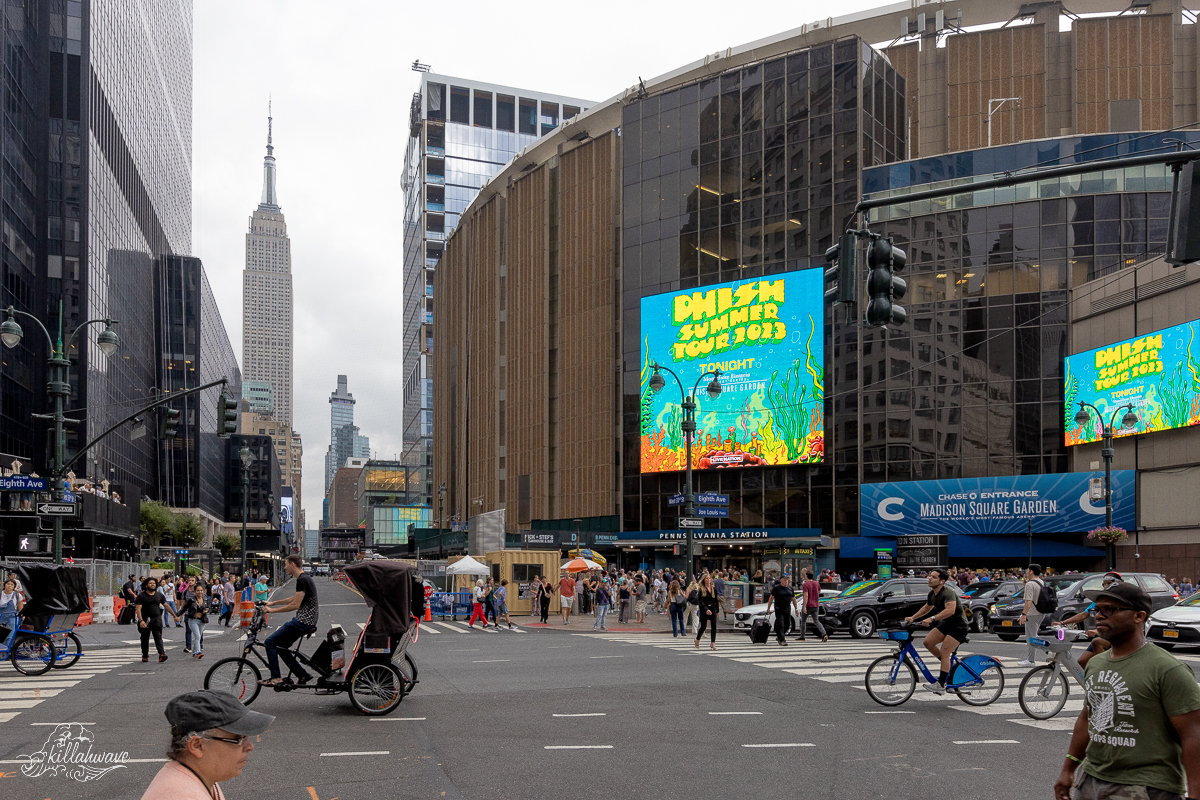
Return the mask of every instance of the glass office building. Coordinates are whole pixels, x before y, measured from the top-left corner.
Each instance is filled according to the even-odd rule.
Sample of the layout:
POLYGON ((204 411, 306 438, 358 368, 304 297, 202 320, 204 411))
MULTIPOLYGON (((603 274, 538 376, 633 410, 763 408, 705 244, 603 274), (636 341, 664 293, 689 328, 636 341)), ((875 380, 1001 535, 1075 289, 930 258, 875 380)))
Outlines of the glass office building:
POLYGON ((403 462, 414 470, 411 483, 420 488, 416 502, 429 506, 433 492, 429 467, 432 461, 432 378, 429 356, 434 345, 433 294, 433 271, 441 257, 445 239, 457 226, 459 217, 484 183, 524 148, 591 105, 587 101, 422 72, 418 91, 413 95, 403 181, 405 196, 404 241, 403 462))

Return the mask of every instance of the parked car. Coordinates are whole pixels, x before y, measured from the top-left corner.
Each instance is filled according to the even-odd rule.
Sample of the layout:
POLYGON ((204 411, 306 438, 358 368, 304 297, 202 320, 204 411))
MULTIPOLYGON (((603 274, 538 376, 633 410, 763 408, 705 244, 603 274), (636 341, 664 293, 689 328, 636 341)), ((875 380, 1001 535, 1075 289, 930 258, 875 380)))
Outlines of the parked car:
POLYGON ((1174 648, 1176 644, 1200 645, 1200 593, 1195 593, 1172 606, 1156 610, 1151 614, 1148 624, 1148 638, 1159 646, 1169 650, 1174 648))
MULTIPOLYGON (((1056 611, 1044 617, 1038 629, 1042 632, 1049 632, 1053 623, 1080 613, 1089 607, 1092 601, 1086 597, 1085 592, 1102 588, 1104 572, 1082 575, 1049 576, 1045 579, 1048 585, 1056 586, 1058 593, 1058 606, 1056 611)), ((989 629, 1004 641, 1016 641, 1023 633, 1023 626, 1018 622, 1025 603, 1019 593, 1011 599, 994 604, 990 610, 989 629)), ((1122 573, 1123 580, 1140 585, 1151 596, 1153 612, 1175 604, 1179 600, 1178 595, 1166 580, 1157 574, 1145 573, 1122 573)), ((1082 629, 1084 624, 1080 623, 1074 626, 1082 629)))
MULTIPOLYGON (((879 628, 898 626, 906 616, 912 615, 924 605, 930 591, 926 579, 905 577, 883 581, 864 581, 852 586, 837 597, 821 603, 819 616, 825 628, 830 631, 847 631, 855 638, 871 638, 879 628)), ((964 592, 955 584, 947 583, 961 598, 964 592)))
POLYGON ((1000 601, 1010 598, 1020 591, 1022 584, 1019 580, 995 582, 979 582, 967 586, 964 590, 968 604, 968 616, 972 632, 986 632, 988 628, 988 620, 991 606, 1000 601))

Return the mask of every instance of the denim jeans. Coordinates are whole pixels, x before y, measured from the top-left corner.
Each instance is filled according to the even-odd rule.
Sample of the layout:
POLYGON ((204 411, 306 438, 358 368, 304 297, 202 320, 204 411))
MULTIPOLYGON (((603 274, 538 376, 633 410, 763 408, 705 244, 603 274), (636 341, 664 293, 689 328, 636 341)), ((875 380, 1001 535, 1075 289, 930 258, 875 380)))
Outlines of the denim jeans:
POLYGON ((289 668, 298 678, 305 678, 308 674, 297 662, 289 649, 291 645, 307 634, 315 632, 316 627, 302 624, 292 619, 287 622, 266 639, 264 643, 272 679, 281 677, 278 658, 282 657, 289 668))
MULTIPOLYGON (((191 649, 192 654, 200 654, 203 650, 203 621, 200 619, 188 618, 188 628, 189 640, 195 645, 191 649)), ((185 649, 189 648, 185 643, 185 649)))
POLYGON ((673 636, 680 636, 686 633, 684 617, 684 604, 668 603, 672 626, 673 636))
POLYGON ((594 623, 593 630, 605 627, 606 617, 610 607, 608 604, 598 604, 595 606, 596 610, 596 622, 594 623))
MULTIPOLYGON (((170 627, 172 620, 175 627, 184 627, 183 623, 179 622, 178 620, 174 620, 174 617, 168 618, 164 614, 164 622, 163 627, 170 627)), ((174 614, 178 614, 178 608, 173 600, 167 600, 166 605, 174 614)))

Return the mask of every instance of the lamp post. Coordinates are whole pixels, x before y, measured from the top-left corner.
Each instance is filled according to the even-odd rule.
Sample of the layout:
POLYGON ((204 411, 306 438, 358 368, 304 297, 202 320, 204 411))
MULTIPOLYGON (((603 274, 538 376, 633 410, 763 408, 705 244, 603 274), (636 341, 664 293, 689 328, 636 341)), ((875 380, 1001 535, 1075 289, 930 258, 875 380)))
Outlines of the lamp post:
MULTIPOLYGON (((1074 418, 1077 425, 1083 426, 1090 422, 1091 416, 1087 409, 1091 409, 1102 423, 1102 438, 1103 442, 1101 454, 1105 464, 1105 482, 1104 487, 1106 528, 1112 528, 1112 508, 1111 467, 1114 454, 1113 442, 1117 414, 1123 409, 1127 411, 1121 421, 1121 429, 1132 428, 1139 423, 1132 404, 1125 404, 1114 409, 1107 425, 1103 425, 1103 415, 1097 407, 1085 401, 1079 401, 1080 408, 1074 418)), ((1107 570, 1115 570, 1115 545, 1109 541, 1106 545, 1107 570)))
MULTIPOLYGON (((66 350, 86 326, 103 321, 105 328, 98 336, 96 342, 105 356, 111 356, 120 346, 119 338, 111 326, 118 322, 110 318, 100 318, 88 320, 82 323, 73 331, 64 344, 62 329, 62 306, 60 301, 58 338, 56 343, 45 326, 34 316, 26 312, 16 310, 11 304, 6 310, 7 318, 0 326, 0 342, 10 350, 20 343, 23 337, 23 330, 14 317, 20 315, 33 320, 46 336, 50 354, 47 390, 54 402, 54 413, 50 415, 32 415, 41 419, 52 419, 54 423, 54 442, 50 469, 52 481, 51 492, 52 500, 62 501, 62 473, 65 456, 64 423, 68 421, 64 415, 64 405, 71 392, 67 371, 71 362, 66 356, 66 350)), ((53 519, 54 533, 54 560, 56 564, 62 564, 62 516, 55 515, 53 519)))
MULTIPOLYGON (((672 375, 681 391, 681 405, 684 415, 681 425, 685 440, 686 473, 684 515, 690 517, 695 515, 695 496, 693 490, 692 457, 692 442, 696 428, 695 416, 696 408, 695 395, 701 382, 710 375, 712 379, 706 388, 709 399, 716 399, 721 393, 722 388, 718 379, 722 371, 718 370, 703 373, 697 380, 690 395, 685 393, 681 382, 677 374, 667 367, 653 363, 654 372, 649 381, 650 389, 657 395, 664 387, 666 382, 660 371, 665 371, 672 375)), ((689 527, 686 531, 687 574, 694 573, 693 558, 693 529, 689 527)))
POLYGON ((255 459, 248 446, 243 444, 239 452, 242 468, 242 491, 243 495, 240 558, 240 574, 244 581, 246 577, 247 522, 248 512, 249 476, 249 468, 255 459))
POLYGON ((441 535, 444 522, 443 517, 443 502, 444 494, 446 491, 446 485, 444 482, 438 487, 439 514, 438 518, 439 522, 439 536, 441 535))

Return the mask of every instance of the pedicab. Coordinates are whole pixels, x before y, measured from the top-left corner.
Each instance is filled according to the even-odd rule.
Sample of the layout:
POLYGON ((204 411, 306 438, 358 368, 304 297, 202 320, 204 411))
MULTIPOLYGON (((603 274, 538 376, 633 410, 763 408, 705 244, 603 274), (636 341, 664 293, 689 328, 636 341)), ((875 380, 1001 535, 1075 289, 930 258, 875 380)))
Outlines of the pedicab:
POLYGON ((86 571, 80 567, 61 565, 29 563, 17 566, 16 573, 26 598, 18 629, 10 644, 7 639, 12 630, 0 624, 0 657, 10 661, 17 672, 32 676, 44 674, 53 668, 64 669, 74 665, 82 655, 81 641, 73 631, 81 614, 90 610, 86 571))
MULTIPOLYGON (((368 620, 352 650, 345 654, 345 635, 340 626, 332 627, 310 657, 300 653, 300 646, 311 634, 299 640, 290 653, 314 676, 301 682, 291 669, 281 683, 266 687, 278 692, 310 690, 321 696, 347 692, 354 708, 369 716, 383 716, 394 710, 418 682, 416 665, 407 651, 408 644, 416 641, 425 601, 422 581, 414 566, 392 561, 372 561, 346 566, 347 579, 360 591, 371 611, 368 620)), ((265 621, 263 603, 256 603, 254 614, 240 656, 219 660, 206 674, 203 688, 230 693, 246 706, 258 697, 263 686, 263 670, 267 665, 264 644, 257 639, 265 621)))

